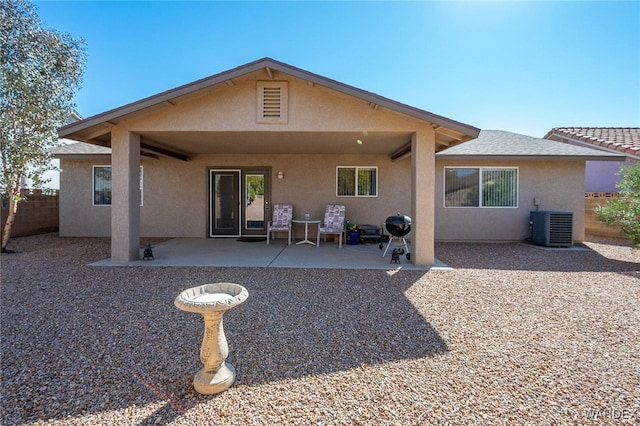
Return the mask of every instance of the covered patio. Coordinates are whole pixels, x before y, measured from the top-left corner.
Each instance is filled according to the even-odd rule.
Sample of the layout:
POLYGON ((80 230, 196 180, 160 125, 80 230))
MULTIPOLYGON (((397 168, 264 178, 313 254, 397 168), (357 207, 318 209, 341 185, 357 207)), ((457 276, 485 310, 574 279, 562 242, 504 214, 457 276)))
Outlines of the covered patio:
MULTIPOLYGON (((140 260, 122 262, 106 259, 90 264, 94 266, 124 266, 163 267, 189 266, 240 267, 355 269, 398 270, 424 270, 448 268, 444 263, 436 259, 434 266, 416 265, 408 260, 405 255, 400 256, 400 263, 391 263, 391 248, 384 258, 378 244, 343 245, 341 250, 335 242, 321 242, 319 247, 304 244, 300 245, 293 243, 289 246, 284 240, 277 240, 268 245, 263 241, 247 242, 232 238, 203 239, 199 238, 175 238, 152 245, 154 260, 143 260, 143 249, 140 250, 140 260)), ((396 247, 395 241, 390 247, 396 247)))
MULTIPOLYGON (((138 262, 140 237, 219 239, 266 235, 266 223, 271 217, 270 206, 275 203, 293 203, 296 218, 305 213, 320 219, 327 204, 346 205, 348 219, 359 224, 379 223, 384 217, 399 211, 412 217, 412 263, 428 267, 434 265, 434 217, 435 153, 478 137, 477 128, 318 75, 269 58, 265 58, 67 125, 59 130, 59 136, 111 150, 96 157, 67 155, 61 202, 61 236, 111 236, 111 262, 138 262), (105 201, 99 195, 103 189, 91 187, 92 174, 108 169, 110 182, 105 201), (252 190, 264 197, 257 220, 254 216, 252 190)), ((288 250, 272 258, 267 264, 277 264, 288 250)), ((199 243, 216 246, 215 242, 203 241, 199 243)), ((306 261, 314 262, 318 256, 313 255, 306 261)))

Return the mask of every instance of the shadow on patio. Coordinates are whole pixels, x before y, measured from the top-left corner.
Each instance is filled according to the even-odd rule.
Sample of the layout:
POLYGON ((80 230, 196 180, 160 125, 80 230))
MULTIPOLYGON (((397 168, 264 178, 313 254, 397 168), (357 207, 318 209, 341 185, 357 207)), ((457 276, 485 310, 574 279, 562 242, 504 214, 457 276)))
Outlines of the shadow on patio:
POLYGON ((525 242, 507 243, 455 243, 441 242, 436 244, 434 253, 451 267, 457 269, 485 269, 505 271, 545 271, 568 272, 609 272, 628 273, 640 270, 640 250, 634 250, 627 244, 627 256, 621 259, 611 258, 591 247, 592 243, 578 244, 569 248, 557 248, 537 246, 525 242))
MULTIPOLYGON (((232 238, 192 238, 176 238, 152 245, 154 257, 153 261, 112 262, 109 258, 93 263, 94 266, 200 266, 245 267, 298 268, 367 269, 396 269, 429 270, 428 266, 417 266, 408 261, 405 255, 400 257, 400 264, 391 263, 391 248, 383 258, 383 253, 378 244, 366 244, 352 245, 344 244, 342 248, 338 248, 338 244, 333 242, 321 243, 319 247, 307 244, 299 245, 294 243, 288 245, 280 239, 268 245, 264 241, 252 242, 242 242, 232 238)), ((436 267, 445 267, 447 266, 436 260, 436 267)), ((390 247, 398 247, 394 240, 390 247)), ((140 258, 144 257, 141 249, 140 258)))

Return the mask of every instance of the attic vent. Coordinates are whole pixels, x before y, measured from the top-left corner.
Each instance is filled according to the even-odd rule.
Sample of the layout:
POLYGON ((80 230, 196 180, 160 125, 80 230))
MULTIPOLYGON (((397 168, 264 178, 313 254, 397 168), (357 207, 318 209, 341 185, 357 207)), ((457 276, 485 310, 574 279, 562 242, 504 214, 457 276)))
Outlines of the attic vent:
POLYGON ((257 81, 258 94, 257 98, 258 102, 257 109, 257 123, 286 124, 288 121, 288 85, 286 81, 257 81))
POLYGON ((263 91, 263 103, 262 114, 265 119, 279 119, 281 116, 281 91, 280 87, 265 87, 263 91))

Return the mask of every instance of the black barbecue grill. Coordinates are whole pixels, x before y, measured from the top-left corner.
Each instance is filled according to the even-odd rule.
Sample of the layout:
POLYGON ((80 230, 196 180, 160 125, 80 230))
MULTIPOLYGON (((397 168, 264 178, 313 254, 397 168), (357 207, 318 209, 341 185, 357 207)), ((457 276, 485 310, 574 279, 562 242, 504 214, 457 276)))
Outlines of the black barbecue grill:
MULTIPOLYGON (((383 257, 386 256, 388 250, 394 240, 397 239, 399 244, 401 240, 407 259, 410 259, 410 253, 405 237, 411 230, 411 218, 407 216, 399 214, 387 217, 384 223, 384 226, 391 236, 383 253, 383 257)), ((381 242, 380 246, 381 250, 383 246, 381 242)))

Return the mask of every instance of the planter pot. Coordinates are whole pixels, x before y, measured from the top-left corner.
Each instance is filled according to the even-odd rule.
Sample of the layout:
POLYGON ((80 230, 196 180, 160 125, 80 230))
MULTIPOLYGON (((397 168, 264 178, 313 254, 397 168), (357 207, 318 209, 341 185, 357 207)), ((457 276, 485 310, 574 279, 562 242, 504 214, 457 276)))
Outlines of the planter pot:
POLYGON ((347 244, 352 245, 358 245, 359 243, 360 237, 360 233, 357 231, 349 231, 348 234, 347 244))

